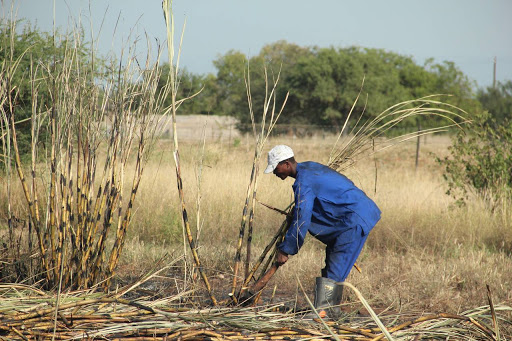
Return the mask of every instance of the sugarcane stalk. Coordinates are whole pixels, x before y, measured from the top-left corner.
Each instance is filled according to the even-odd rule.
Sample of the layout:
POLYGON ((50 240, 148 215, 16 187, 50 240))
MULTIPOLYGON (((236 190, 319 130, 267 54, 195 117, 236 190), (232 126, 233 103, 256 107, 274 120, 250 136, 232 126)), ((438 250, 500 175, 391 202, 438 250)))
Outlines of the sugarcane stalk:
MULTIPOLYGON (((100 274, 101 268, 101 264, 103 261, 104 254, 105 244, 107 237, 108 230, 112 223, 114 214, 113 213, 113 207, 115 206, 119 196, 119 190, 115 187, 113 187, 109 196, 107 202, 103 224, 103 229, 99 236, 97 245, 95 258, 91 276, 91 282, 94 283, 100 274)), ((118 238, 124 238, 124 233, 116 235, 116 242, 118 238)), ((121 251, 123 240, 121 240, 119 249, 118 253, 122 252, 121 251)), ((117 266, 117 261, 113 267, 117 266)), ((107 286, 110 282, 108 280, 107 286)))
POLYGON ((178 192, 180 199, 182 214, 182 222, 189 244, 195 264, 203 280, 213 305, 217 305, 217 301, 213 294, 208 280, 200 261, 196 246, 191 232, 185 203, 181 173, 179 153, 178 136, 176 126, 176 111, 177 107, 176 98, 178 83, 176 80, 178 72, 179 52, 178 55, 178 61, 176 67, 174 64, 174 21, 172 9, 172 0, 164 0, 162 5, 167 29, 167 34, 169 69, 169 75, 171 104, 170 111, 171 109, 173 132, 174 158, 176 171, 178 192))
MULTIPOLYGON (((282 210, 272 206, 259 201, 258 199, 257 202, 261 204, 263 206, 270 209, 282 214, 282 215, 289 216, 289 213, 284 210, 282 210)), ((292 206, 293 203, 289 205, 287 209, 292 206)))
MULTIPOLYGON (((108 230, 112 223, 114 214, 113 215, 113 210, 116 205, 120 190, 116 189, 116 176, 117 154, 119 146, 119 138, 120 140, 119 132, 111 136, 115 136, 115 141, 111 153, 110 170, 109 190, 107 193, 105 203, 101 209, 100 214, 103 213, 102 228, 95 246, 94 251, 95 253, 92 258, 93 266, 91 276, 91 282, 94 283, 100 272, 101 268, 101 262, 104 255, 104 251, 108 230)), ((94 230, 94 236, 97 232, 100 224, 100 215, 98 215, 96 226, 94 230)), ((140 158, 138 154, 136 169, 140 168, 140 158)), ((141 144, 143 144, 143 138, 141 135, 141 144)), ((118 238, 119 234, 115 237, 118 238)), ((142 153, 142 150, 138 152, 142 153)), ((121 242, 121 248, 122 246, 122 240, 121 242)))
POLYGON ((246 248, 246 257, 244 269, 245 269, 244 274, 244 278, 248 277, 251 258, 251 252, 252 240, 253 230, 254 214, 254 210, 251 209, 249 216, 248 233, 246 248))
MULTIPOLYGON (((67 174, 69 174, 69 177, 66 200, 66 229, 70 234, 70 235, 75 237, 76 242, 76 237, 74 227, 74 216, 72 208, 72 205, 74 201, 73 190, 72 168, 73 152, 73 145, 69 139, 68 160, 68 165, 67 174)), ((65 286, 67 287, 70 283, 69 283, 72 272, 70 271, 66 271, 64 279, 65 286)), ((72 251, 68 263, 68 267, 72 266, 73 259, 72 259, 76 244, 71 241, 72 251)))
MULTIPOLYGON (((270 255, 265 262, 261 269, 260 274, 257 279, 257 281, 263 277, 267 271, 268 267, 269 269, 270 264, 274 262, 277 253, 278 247, 277 249, 277 244, 275 244, 270 255)), ((283 239, 279 239, 283 237, 281 236, 279 237, 277 241, 278 243, 283 239)))
MULTIPOLYGON (((253 160, 253 166, 247 192, 247 194, 242 217, 242 221, 239 238, 239 244, 236 253, 235 260, 235 264, 231 296, 235 303, 238 303, 235 294, 238 271, 238 265, 240 262, 240 252, 242 245, 248 207, 252 188, 252 206, 249 215, 249 227, 246 250, 245 273, 243 278, 247 278, 249 273, 253 227, 254 213, 254 201, 256 196, 256 192, 258 173, 259 168, 258 164, 263 145, 262 142, 265 125, 266 110, 264 110, 261 126, 261 131, 257 138, 255 148, 255 152, 253 160)), ((245 78, 249 110, 254 135, 256 138, 256 128, 252 103, 252 96, 250 88, 250 73, 249 62, 247 66, 246 80, 245 78)), ((267 86, 265 88, 265 95, 264 106, 266 105, 268 97, 267 86)), ((266 68, 265 70, 265 77, 266 75, 266 68)))
POLYGON ((36 215, 36 210, 29 191, 22 168, 20 156, 18 147, 15 124, 14 117, 14 105, 13 107, 11 96, 8 96, 9 100, 11 125, 12 145, 14 150, 16 167, 17 171, 27 203, 29 207, 29 215, 34 225, 36 232, 38 238, 39 250, 41 254, 41 262, 42 266, 45 271, 47 281, 51 281, 49 265, 47 261, 46 255, 46 250, 43 238, 43 232, 40 223, 36 218, 39 215, 36 215))
POLYGON ((103 186, 105 187, 100 186, 97 193, 93 213, 92 215, 89 213, 88 221, 86 225, 88 231, 84 246, 85 250, 85 253, 81 260, 82 268, 85 269, 89 256, 92 251, 92 247, 97 226, 96 221, 101 218, 101 213, 103 210, 106 203, 106 199, 110 183, 108 182, 103 186))
POLYGON ((81 160, 82 154, 82 111, 79 109, 78 116, 78 125, 76 130, 77 142, 76 169, 76 183, 75 187, 76 195, 76 199, 71 199, 71 205, 75 205, 75 212, 72 212, 73 221, 71 225, 73 230, 72 237, 72 243, 71 260, 76 266, 78 269, 78 264, 77 260, 81 251, 81 239, 83 230, 81 204, 83 199, 82 197, 81 170, 82 164, 81 160), (76 216, 76 225, 75 222, 75 214, 76 216))
POLYGON ((246 277, 238 296, 241 297, 247 291, 250 282, 261 265, 265 259, 268 253, 275 244, 279 237, 281 237, 285 233, 288 228, 288 222, 286 219, 282 224, 278 231, 264 249, 256 262, 249 273, 246 277))
MULTIPOLYGON (((249 274, 249 270, 251 258, 251 248, 253 231, 254 217, 255 208, 256 200, 257 187, 258 183, 257 179, 255 179, 253 188, 252 199, 252 204, 249 216, 248 232, 247 243, 246 254, 245 269, 244 278, 247 278, 249 274)), ((258 164, 257 163, 255 171, 257 175, 259 171, 258 164)))
POLYGON ((181 201, 182 217, 185 228, 186 236, 194 259, 195 265, 201 276, 205 284, 207 290, 214 306, 217 305, 217 301, 213 293, 204 269, 202 267, 194 240, 191 231, 187 213, 184 200, 183 186, 182 183, 178 149, 174 152, 175 158, 176 168, 177 182, 178 190, 181 201))
MULTIPOLYGON (((123 229, 126 229, 128 224, 124 225, 125 221, 124 217, 122 216, 123 210, 122 211, 123 203, 122 189, 124 186, 124 162, 121 162, 121 170, 118 197, 117 218, 118 222, 117 224, 116 235, 115 243, 124 242, 119 238, 124 238, 124 234, 123 229)), ((110 279, 114 273, 114 271, 117 265, 118 259, 122 249, 122 244, 118 248, 117 254, 115 255, 116 259, 109 262, 108 269, 107 273, 109 277, 107 281, 106 287, 110 286, 110 279)), ((132 184, 132 192, 130 196, 130 202, 128 206, 130 210, 133 205, 133 201, 135 200, 135 195, 139 184, 132 184), (133 189, 133 188, 135 188, 135 194, 133 189)), ((113 252, 111 252, 110 260, 112 258, 113 252)), ((135 168, 138 169, 138 164, 135 168)))
MULTIPOLYGON (((10 126, 9 118, 6 112, 5 113, 6 98, 1 98, 0 108, 2 116, 2 121, 1 128, 2 138, 1 136, 3 150, 4 154, 2 155, 6 173, 7 195, 8 200, 7 205, 8 225, 9 241, 12 241, 14 234, 12 223, 11 199, 12 195, 12 189, 11 185, 12 175, 11 147, 10 141, 11 137, 9 126, 10 126)), ((1 87, 0 92, 9 91, 9 88, 5 82, 1 82, 1 87)), ((31 240, 29 238, 29 244, 30 244, 31 240)), ((0 76, 3 77, 3 73, 0 76)), ((31 246, 29 245, 30 250, 31 246)))
MULTIPOLYGON (((62 170, 61 171, 59 179, 60 201, 61 205, 60 209, 61 214, 60 217, 61 219, 58 223, 58 233, 57 235, 58 239, 56 245, 56 260, 55 267, 58 271, 55 279, 60 282, 60 279, 62 274, 60 271, 61 267, 61 263, 64 264, 63 257, 63 250, 66 231, 65 232, 66 218, 66 204, 65 200, 66 196, 66 187, 65 185, 66 181, 66 177, 62 170)), ((62 167, 62 161, 61 164, 62 167)))
POLYGON ((57 255, 58 257, 56 266, 59 270, 59 287, 62 283, 67 284, 66 278, 70 275, 70 271, 66 271, 66 275, 63 276, 62 270, 64 265, 67 261, 65 254, 65 248, 67 241, 68 235, 71 231, 69 219, 71 215, 70 199, 71 191, 69 185, 72 181, 71 167, 73 154, 73 146, 71 142, 71 125, 68 121, 67 126, 67 150, 61 152, 60 158, 61 162, 60 180, 59 185, 61 206, 60 209, 61 214, 59 224, 59 229, 58 250, 57 255))
MULTIPOLYGON (((196 233, 195 237, 196 243, 196 250, 198 247, 200 234, 202 225, 201 218, 201 193, 202 175, 204 159, 206 140, 206 125, 207 121, 206 120, 203 127, 202 136, 202 146, 198 168, 197 179, 197 185, 196 208, 196 233)), ((197 276, 197 269, 194 268, 192 274, 192 279, 195 280, 197 276)))
MULTIPOLYGON (((237 247, 237 252, 235 258, 235 265, 231 296, 234 302, 237 303, 237 297, 241 297, 247 288, 248 284, 255 273, 249 270, 251 257, 251 248, 255 207, 257 201, 256 197, 258 181, 258 165, 265 143, 283 110, 289 94, 287 94, 280 110, 276 115, 276 103, 275 92, 279 80, 279 76, 275 79, 270 92, 267 71, 264 67, 265 79, 265 95, 260 132, 256 135, 256 128, 252 104, 252 97, 250 87, 250 71, 248 66, 245 80, 247 97, 253 132, 256 138, 255 153, 253 161, 253 167, 249 184, 246 200, 242 217, 242 221, 239 238, 239 248, 237 247), (238 295, 235 294, 238 271, 237 263, 240 263, 240 254, 239 250, 243 237, 249 200, 252 200, 251 208, 249 218, 249 230, 247 244, 247 251, 245 265, 245 279, 238 295), (266 124, 266 120, 270 109, 271 117, 267 128, 266 124), (252 188, 252 196, 250 192, 252 188)), ((256 269, 259 267, 265 256, 256 263, 256 269)))
MULTIPOLYGON (((238 274, 241 261, 241 252, 247 221, 247 215, 251 216, 254 212, 252 209, 249 213, 249 204, 251 200, 251 190, 254 197, 255 193, 255 186, 258 173, 258 164, 260 157, 262 144, 260 143, 262 139, 262 134, 257 135, 253 109, 252 104, 252 100, 250 88, 250 70, 248 65, 245 79, 249 110, 254 136, 256 139, 256 143, 254 152, 253 163, 249 183, 247 189, 246 197, 243 209, 241 222, 240 226, 237 246, 235 254, 235 261, 233 275, 232 288, 230 295, 236 305, 238 295, 234 295, 237 287, 238 274)), ((249 252, 246 256, 245 271, 245 277, 247 277, 250 258, 249 252)), ((251 229, 247 244, 247 251, 250 252, 250 244, 252 241, 252 224, 251 229)), ((262 133, 264 128, 264 123, 266 112, 264 109, 262 125, 262 133)), ((265 97, 265 106, 266 106, 268 94, 266 92, 265 97)))
POLYGON ((55 103, 51 110, 50 125, 51 144, 50 179, 49 216, 49 220, 47 224, 47 230, 49 234, 50 244, 50 259, 52 263, 52 267, 54 272, 54 278, 58 278, 58 269, 55 265, 56 253, 56 246, 55 239, 56 241, 55 231, 56 209, 55 204, 56 206, 55 190, 56 192, 56 171, 57 173, 56 164, 56 141, 57 143, 56 134, 56 122, 55 103))
POLYGON ((93 248, 93 244, 99 228, 102 221, 103 214, 108 204, 109 195, 112 191, 113 186, 112 179, 108 179, 104 186, 102 191, 99 187, 95 203, 95 207, 93 215, 88 217, 89 223, 87 241, 87 248, 93 248))
MULTIPOLYGON (((78 250, 80 255, 84 252, 85 238, 88 232, 86 228, 86 219, 85 215, 86 209, 88 192, 86 190, 86 184, 87 178, 84 173, 87 166, 87 144, 82 139, 82 130, 79 126, 78 131, 78 150, 76 175, 77 173, 76 189, 77 195, 76 199, 77 203, 76 202, 77 228, 78 250), (83 163, 79 162, 83 159, 83 163)), ((80 125, 81 127, 81 118, 80 120, 80 125)))
POLYGON ((95 167, 93 163, 93 156, 92 154, 90 141, 88 138, 85 144, 83 173, 82 190, 82 201, 80 214, 83 218, 81 235, 82 235, 81 241, 82 245, 82 252, 87 252, 89 246, 89 242, 92 225, 92 221, 98 213, 98 209, 97 205, 99 205, 102 188, 106 187, 106 184, 100 184, 95 197, 94 194, 94 174, 93 174, 95 167), (93 197, 95 201, 93 206, 93 197))
POLYGON ((247 193, 243 209, 242 217, 240 225, 238 240, 235 255, 235 262, 234 266, 231 293, 230 295, 232 299, 236 300, 235 293, 237 285, 238 273, 241 260, 241 252, 245 230, 247 219, 247 215, 249 206, 250 196, 256 174, 258 158, 257 157, 257 148, 255 152, 249 184, 247 188, 247 193))
MULTIPOLYGON (((37 113, 37 96, 38 92, 34 83, 34 76, 31 76, 31 96, 32 104, 31 127, 31 164, 32 190, 32 194, 34 210, 34 215, 35 221, 40 222, 39 206, 37 189, 36 182, 36 170, 37 144, 39 132, 39 127, 37 113)), ((33 75, 32 68, 33 64, 31 59, 31 74, 33 75)))
POLYGON ((124 244, 124 239, 127 228, 131 220, 131 215, 136 195, 140 182, 143 168, 142 165, 142 157, 144 150, 144 137, 141 135, 139 142, 139 146, 137 154, 136 169, 133 180, 131 192, 127 208, 123 217, 122 224, 118 226, 116 233, 116 238, 107 265, 108 280, 104 283, 107 288, 110 283, 110 279, 111 279, 118 262, 121 251, 124 244))

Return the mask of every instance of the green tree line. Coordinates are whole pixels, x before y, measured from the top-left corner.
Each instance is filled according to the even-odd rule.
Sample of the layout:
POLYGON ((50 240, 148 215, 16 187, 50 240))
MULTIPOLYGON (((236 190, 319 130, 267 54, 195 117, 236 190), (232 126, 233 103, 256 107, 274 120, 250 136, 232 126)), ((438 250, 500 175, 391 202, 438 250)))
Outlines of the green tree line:
MULTIPOLYGON (((420 65, 411 57, 380 49, 361 48, 357 47, 337 48, 303 47, 284 41, 279 41, 263 47, 258 55, 249 58, 239 51, 232 50, 214 60, 216 74, 199 75, 182 71, 183 96, 204 89, 200 94, 183 109, 182 114, 196 114, 229 115, 238 118, 243 123, 249 123, 245 78, 250 79, 253 104, 255 110, 262 107, 265 94, 264 67, 270 79, 280 77, 277 99, 282 100, 289 91, 289 97, 280 123, 310 124, 337 127, 342 124, 351 108, 364 80, 363 94, 364 100, 360 100, 355 108, 356 113, 364 110, 368 119, 396 103, 433 94, 450 95, 441 99, 459 107, 472 114, 487 110, 499 121, 511 114, 509 82, 504 84, 499 83, 496 88, 477 89, 475 84, 451 61, 436 63, 431 59, 420 65)), ((411 122, 414 126, 419 122, 411 122)))
MULTIPOLYGON (((11 93, 2 93, 2 105, 8 106, 10 101, 6 100, 11 97, 15 119, 17 123, 17 136, 18 144, 22 158, 26 157, 30 150, 31 138, 31 125, 30 118, 34 113, 47 118, 51 92, 49 88, 53 84, 52 73, 61 69, 65 58, 73 60, 75 64, 80 63, 89 64, 90 68, 97 68, 104 62, 99 57, 95 66, 86 61, 91 52, 90 46, 86 43, 76 48, 73 56, 66 53, 69 44, 74 44, 66 37, 57 33, 58 40, 50 33, 41 31, 28 22, 20 21, 16 22, 6 21, 0 21, 0 65, 4 71, 11 68, 17 71, 9 75, 1 73, 1 81, 7 83, 6 88, 11 89, 11 93)), ((48 129, 47 125, 43 124, 38 127, 41 137, 39 143, 44 144, 48 129)), ((82 94, 85 101, 88 94, 82 94)), ((87 79, 91 84, 93 80, 87 79)), ((76 78, 78 75, 70 75, 76 78)), ((83 74, 82 78, 86 78, 83 74)))
MULTIPOLYGON (((261 112, 265 95, 265 69, 270 81, 279 77, 277 100, 281 102, 289 91, 288 101, 280 122, 284 124, 302 124, 341 127, 359 92, 364 78, 363 96, 355 108, 356 114, 364 111, 367 118, 373 117, 392 105, 404 101, 435 94, 449 94, 441 100, 460 107, 470 113, 477 113, 487 110, 498 125, 512 113, 512 82, 499 83, 496 87, 480 89, 452 62, 436 63, 431 59, 419 66, 412 57, 380 49, 353 47, 339 48, 305 47, 283 41, 278 41, 264 46, 258 55, 249 58, 239 51, 231 50, 213 61, 217 73, 203 75, 181 70, 179 96, 186 97, 199 93, 193 100, 185 102, 180 110, 181 114, 229 115, 238 118, 242 125, 250 123, 245 79, 250 79, 253 107, 256 113, 261 112)), ((59 58, 63 58, 61 47, 65 42, 55 45, 50 34, 41 31, 28 24, 13 37, 8 34, 9 23, 3 23, 0 28, 2 34, 0 62, 6 62, 9 43, 15 45, 13 61, 20 58, 20 77, 27 80, 19 82, 22 88, 17 102, 18 118, 24 118, 30 116, 30 86, 27 75, 30 71, 30 65, 38 65, 37 60, 58 62, 59 58)), ((164 86, 170 66, 163 64, 160 86, 164 86)), ((411 127, 420 123, 426 128, 429 122, 411 122, 411 127)), ((29 123, 25 123, 27 129, 20 128, 20 134, 28 130, 29 123)), ((85 44, 82 53, 86 56, 89 52, 85 44)), ((39 94, 44 98, 45 89, 39 89, 39 94)))

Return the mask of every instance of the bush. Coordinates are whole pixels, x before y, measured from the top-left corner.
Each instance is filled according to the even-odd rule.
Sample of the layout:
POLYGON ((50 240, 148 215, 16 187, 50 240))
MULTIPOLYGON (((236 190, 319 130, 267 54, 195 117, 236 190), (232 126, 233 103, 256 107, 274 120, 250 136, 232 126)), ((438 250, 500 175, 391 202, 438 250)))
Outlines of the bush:
POLYGON ((467 136, 463 131, 455 136, 450 151, 451 157, 446 157, 437 161, 445 167, 444 177, 449 187, 447 193, 457 199, 457 204, 464 204, 471 192, 482 198, 490 205, 493 210, 504 200, 512 198, 512 121, 505 119, 499 125, 488 112, 484 112, 476 116, 467 136))

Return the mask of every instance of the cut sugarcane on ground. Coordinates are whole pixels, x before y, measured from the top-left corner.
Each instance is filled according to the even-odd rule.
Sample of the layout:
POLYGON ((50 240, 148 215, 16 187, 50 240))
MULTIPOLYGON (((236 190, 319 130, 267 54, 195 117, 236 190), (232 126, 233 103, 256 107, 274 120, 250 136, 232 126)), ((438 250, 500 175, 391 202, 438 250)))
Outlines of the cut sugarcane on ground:
MULTIPOLYGON (((175 340, 266 340, 273 339, 302 340, 306 339, 333 340, 347 339, 356 340, 383 339, 384 334, 371 317, 356 317, 337 322, 330 321, 323 323, 302 320, 292 312, 279 312, 282 305, 266 305, 250 308, 195 307, 188 304, 179 304, 183 299, 183 295, 175 295, 157 299, 140 298, 129 300, 121 295, 122 290, 116 295, 106 295, 89 291, 69 292, 61 296, 59 305, 55 306, 56 298, 28 285, 0 285, 2 301, 0 308, 0 339, 5 340, 53 339, 60 340, 78 339, 93 340, 152 340, 156 339, 175 340)), ((496 340, 499 334, 505 340, 511 336, 511 306, 493 305, 478 308, 458 314, 442 313, 434 314, 383 312, 379 315, 379 321, 385 325, 388 336, 395 340, 446 339, 496 340)))
MULTIPOLYGON (((376 310, 387 316, 382 320, 389 329, 420 317, 444 313, 472 317, 490 331, 494 330, 490 308, 476 309, 488 305, 485 283, 490 285, 502 336, 506 336, 510 315, 500 303, 510 306, 510 279, 507 274, 512 265, 509 257, 497 247, 493 252, 491 246, 507 245, 510 236, 500 228, 504 217, 484 209, 477 197, 464 208, 451 207, 452 199, 444 194, 441 170, 429 153, 443 155, 450 143, 447 136, 428 137, 420 158, 420 168, 414 169, 414 144, 404 144, 377 156, 378 172, 376 199, 387 213, 376 228, 358 262, 363 273, 353 271, 348 280, 356 285, 376 310), (477 315, 465 315, 465 311, 478 311, 477 315), (483 318, 474 317, 481 313, 483 318)), ((220 300, 228 298, 231 280, 229 271, 234 247, 234 239, 224 237, 236 233, 251 157, 247 152, 250 147, 210 143, 206 149, 206 165, 203 181, 203 222, 199 246, 215 292, 220 300)), ((172 223, 173 216, 179 216, 176 193, 169 188, 162 190, 159 184, 167 178, 172 166, 160 161, 170 158, 167 141, 159 141, 160 155, 146 166, 150 181, 141 182, 141 199, 135 206, 134 229, 130 230, 119 270, 123 282, 118 282, 120 288, 131 284, 133 274, 143 274, 166 253, 179 254, 183 251, 179 236, 181 232, 179 221, 172 223)), ((225 310, 209 310, 230 332, 220 327, 182 325, 198 323, 192 306, 184 307, 193 315, 192 322, 179 320, 179 329, 169 325, 153 328, 153 332, 178 336, 211 338, 215 335, 242 337, 268 337, 274 333, 297 333, 297 339, 307 337, 293 329, 300 321, 293 313, 283 314, 261 307, 235 310, 231 313, 243 312, 236 319, 225 310), (291 331, 282 329, 290 319, 291 331)), ((296 272, 307 288, 316 275, 310 268, 320 269, 322 260, 312 256, 321 252, 320 246, 311 239, 290 266, 280 269, 264 292, 262 304, 268 304, 277 283, 274 302, 284 302, 292 308, 297 296, 299 308, 308 307, 294 279, 296 272)), ((145 329, 136 322, 164 318, 159 315, 121 301, 97 310, 101 303, 92 301, 88 307, 70 308, 73 316, 83 315, 84 324, 93 325, 106 334, 121 328, 120 333, 135 336, 122 328, 145 329), (104 310, 126 309, 134 316, 143 315, 127 327, 128 319, 120 318, 94 322, 104 310)), ((196 308, 203 304, 205 295, 201 283, 197 284, 195 293, 186 293, 181 259, 174 266, 153 277, 157 282, 133 296, 128 293, 126 299, 151 307, 155 305, 140 295, 152 295, 164 286, 175 291, 159 292, 164 311, 177 302, 196 302, 196 308), (179 291, 185 293, 172 300, 179 291)), ((2 296, 2 318, 13 319, 13 314, 26 314, 44 310, 46 315, 31 318, 44 328, 50 326, 54 314, 55 295, 9 288, 2 296), (27 312, 21 304, 12 303, 10 312, 7 298, 14 295, 17 303, 22 297, 32 297, 38 306, 29 304, 27 312)), ((436 334, 442 339, 445 332, 451 335, 488 335, 470 321, 462 319, 447 319, 439 315, 437 319, 421 322, 426 331, 419 329, 415 323, 408 326, 426 339, 436 334)), ((282 221, 280 214, 261 206, 257 211, 256 220, 261 222, 254 236, 254 250, 259 253, 282 221)), ((278 208, 284 202, 289 202, 291 193, 285 194, 289 184, 266 184, 263 177, 259 199, 278 208)), ((372 175, 376 171, 371 160, 351 170, 350 174, 370 194, 375 187, 372 175)), ((333 143, 320 138, 295 141, 294 147, 304 150, 305 158, 328 158, 317 153, 333 143)), ((185 178, 191 185, 188 194, 193 197, 195 181, 192 177, 198 144, 186 144, 181 146, 187 156, 183 160, 185 178)), ((348 324, 349 328, 378 335, 371 319, 367 316, 348 324)), ((365 312, 355 296, 349 292, 343 300, 347 313, 365 312)), ((10 329, 7 339, 16 337, 15 329, 22 334, 38 330, 23 322, 10 329)), ((329 337, 329 331, 315 324, 310 337, 329 337)), ((71 314, 64 311, 63 315, 69 322, 71 314)), ((96 294, 91 297, 96 300, 103 295, 96 294)), ((57 318, 59 327, 66 323, 57 318)), ((79 296, 84 292, 67 295, 79 296)), ((50 333, 47 328, 40 333, 50 333)), ((63 297, 61 304, 68 302, 63 297)))

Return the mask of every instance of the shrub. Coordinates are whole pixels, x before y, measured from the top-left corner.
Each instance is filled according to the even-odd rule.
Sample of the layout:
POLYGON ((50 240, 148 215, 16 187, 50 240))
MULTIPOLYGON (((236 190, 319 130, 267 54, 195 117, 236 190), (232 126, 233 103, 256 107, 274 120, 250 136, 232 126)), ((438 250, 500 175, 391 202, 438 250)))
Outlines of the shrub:
POLYGON ((442 159, 438 158, 438 162, 445 167, 444 177, 448 184, 447 194, 451 195, 456 199, 458 204, 464 204, 470 194, 475 194, 485 200, 493 210, 504 200, 512 198, 512 121, 505 119, 498 125, 495 120, 487 111, 475 116, 472 126, 467 135, 460 131, 454 138, 452 146, 449 150, 451 155, 442 159))

